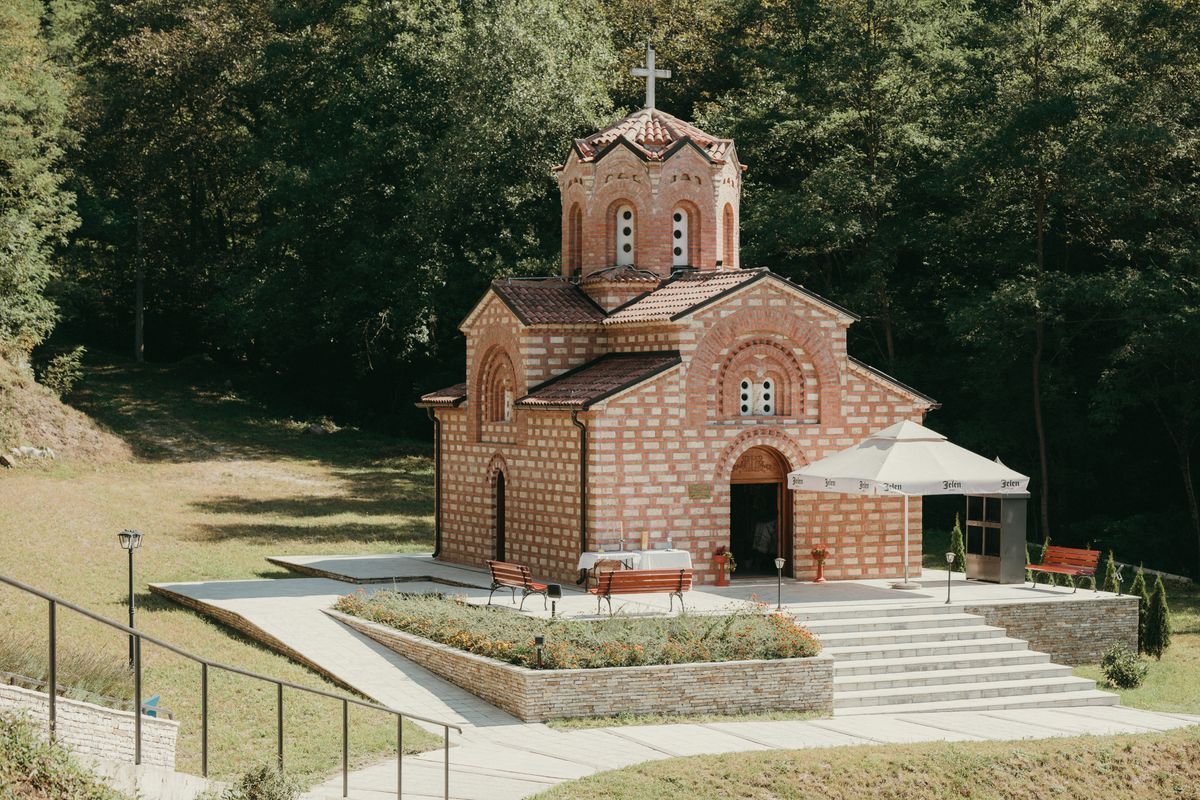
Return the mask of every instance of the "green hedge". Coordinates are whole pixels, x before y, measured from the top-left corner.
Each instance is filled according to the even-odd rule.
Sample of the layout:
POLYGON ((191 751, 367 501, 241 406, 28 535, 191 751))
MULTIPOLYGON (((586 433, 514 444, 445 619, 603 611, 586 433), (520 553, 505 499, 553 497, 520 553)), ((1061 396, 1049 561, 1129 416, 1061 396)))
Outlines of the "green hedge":
POLYGON ((817 654, 821 648, 812 634, 794 624, 789 617, 752 610, 722 616, 622 617, 593 621, 537 618, 501 609, 482 607, 438 594, 417 595, 383 591, 369 596, 363 591, 338 599, 336 610, 474 653, 534 669, 538 665, 534 637, 544 634, 543 669, 561 669, 809 657, 817 654))

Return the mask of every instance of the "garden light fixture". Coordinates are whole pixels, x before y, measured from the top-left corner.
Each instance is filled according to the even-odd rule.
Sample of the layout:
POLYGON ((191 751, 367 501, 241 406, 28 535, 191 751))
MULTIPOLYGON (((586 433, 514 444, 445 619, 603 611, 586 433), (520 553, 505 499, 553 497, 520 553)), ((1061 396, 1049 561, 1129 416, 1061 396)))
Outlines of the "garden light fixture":
POLYGON ((781 600, 782 570, 787 560, 782 557, 778 557, 773 561, 777 569, 777 605, 776 610, 777 612, 782 611, 781 600))
POLYGON ((543 668, 543 649, 545 642, 545 635, 535 635, 534 640, 536 648, 536 664, 538 669, 543 668))
POLYGON ((946 552, 945 557, 947 564, 947 597, 946 604, 951 604, 951 579, 953 571, 953 565, 956 559, 956 554, 953 552, 946 552))
MULTIPOLYGON (((128 589, 129 627, 134 629, 135 625, 134 565, 134 551, 141 546, 143 534, 135 530, 126 529, 118 533, 118 539, 121 546, 128 554, 128 589)), ((133 669, 135 660, 135 643, 134 638, 131 634, 129 641, 129 664, 133 669)))

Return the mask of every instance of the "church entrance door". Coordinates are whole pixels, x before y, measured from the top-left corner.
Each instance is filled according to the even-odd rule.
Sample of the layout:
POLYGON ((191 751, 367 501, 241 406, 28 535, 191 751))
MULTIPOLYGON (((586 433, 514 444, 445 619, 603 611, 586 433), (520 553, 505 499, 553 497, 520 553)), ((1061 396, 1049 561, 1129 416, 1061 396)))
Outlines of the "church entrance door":
POLYGON ((506 538, 506 480, 503 472, 497 472, 495 482, 496 499, 495 506, 495 561, 505 561, 506 538))
POLYGON ((775 558, 782 555, 786 560, 784 575, 792 576, 792 544, 789 494, 786 487, 787 464, 779 453, 767 447, 755 447, 746 451, 735 464, 730 481, 730 548, 738 566, 734 578, 776 575, 775 558))

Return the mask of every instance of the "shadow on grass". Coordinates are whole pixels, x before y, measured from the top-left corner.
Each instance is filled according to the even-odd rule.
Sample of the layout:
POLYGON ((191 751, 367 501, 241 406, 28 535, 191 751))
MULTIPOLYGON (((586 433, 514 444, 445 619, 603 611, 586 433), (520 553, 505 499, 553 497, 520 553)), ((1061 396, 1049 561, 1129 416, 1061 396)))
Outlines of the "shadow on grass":
POLYGON ((313 526, 281 524, 234 524, 205 526, 208 542, 239 541, 262 545, 277 545, 285 541, 302 541, 306 543, 337 542, 355 541, 385 543, 408 550, 427 549, 433 545, 432 524, 413 521, 398 525, 375 525, 355 523, 313 526))
POLYGON ((322 434, 304 433, 309 424, 317 420, 300 409, 286 407, 286 400, 276 398, 267 406, 253 376, 220 368, 205 359, 196 358, 169 365, 136 364, 101 355, 88 355, 85 378, 69 398, 70 403, 99 421, 127 442, 141 460, 176 462, 284 457, 319 461, 337 466, 358 466, 365 463, 428 456, 429 445, 348 429, 322 434))

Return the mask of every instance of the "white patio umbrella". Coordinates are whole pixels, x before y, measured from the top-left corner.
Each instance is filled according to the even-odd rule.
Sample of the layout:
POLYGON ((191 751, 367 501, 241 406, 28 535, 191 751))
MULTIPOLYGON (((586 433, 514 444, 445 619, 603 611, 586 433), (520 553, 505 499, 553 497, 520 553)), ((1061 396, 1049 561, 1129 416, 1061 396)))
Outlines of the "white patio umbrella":
POLYGON ((952 443, 944 436, 917 423, 905 421, 875 433, 858 444, 794 471, 787 476, 789 489, 873 496, 885 495, 902 496, 904 505, 904 580, 895 588, 916 588, 919 584, 909 583, 909 548, 908 516, 910 496, 953 494, 990 494, 1025 493, 1029 477, 952 443))

